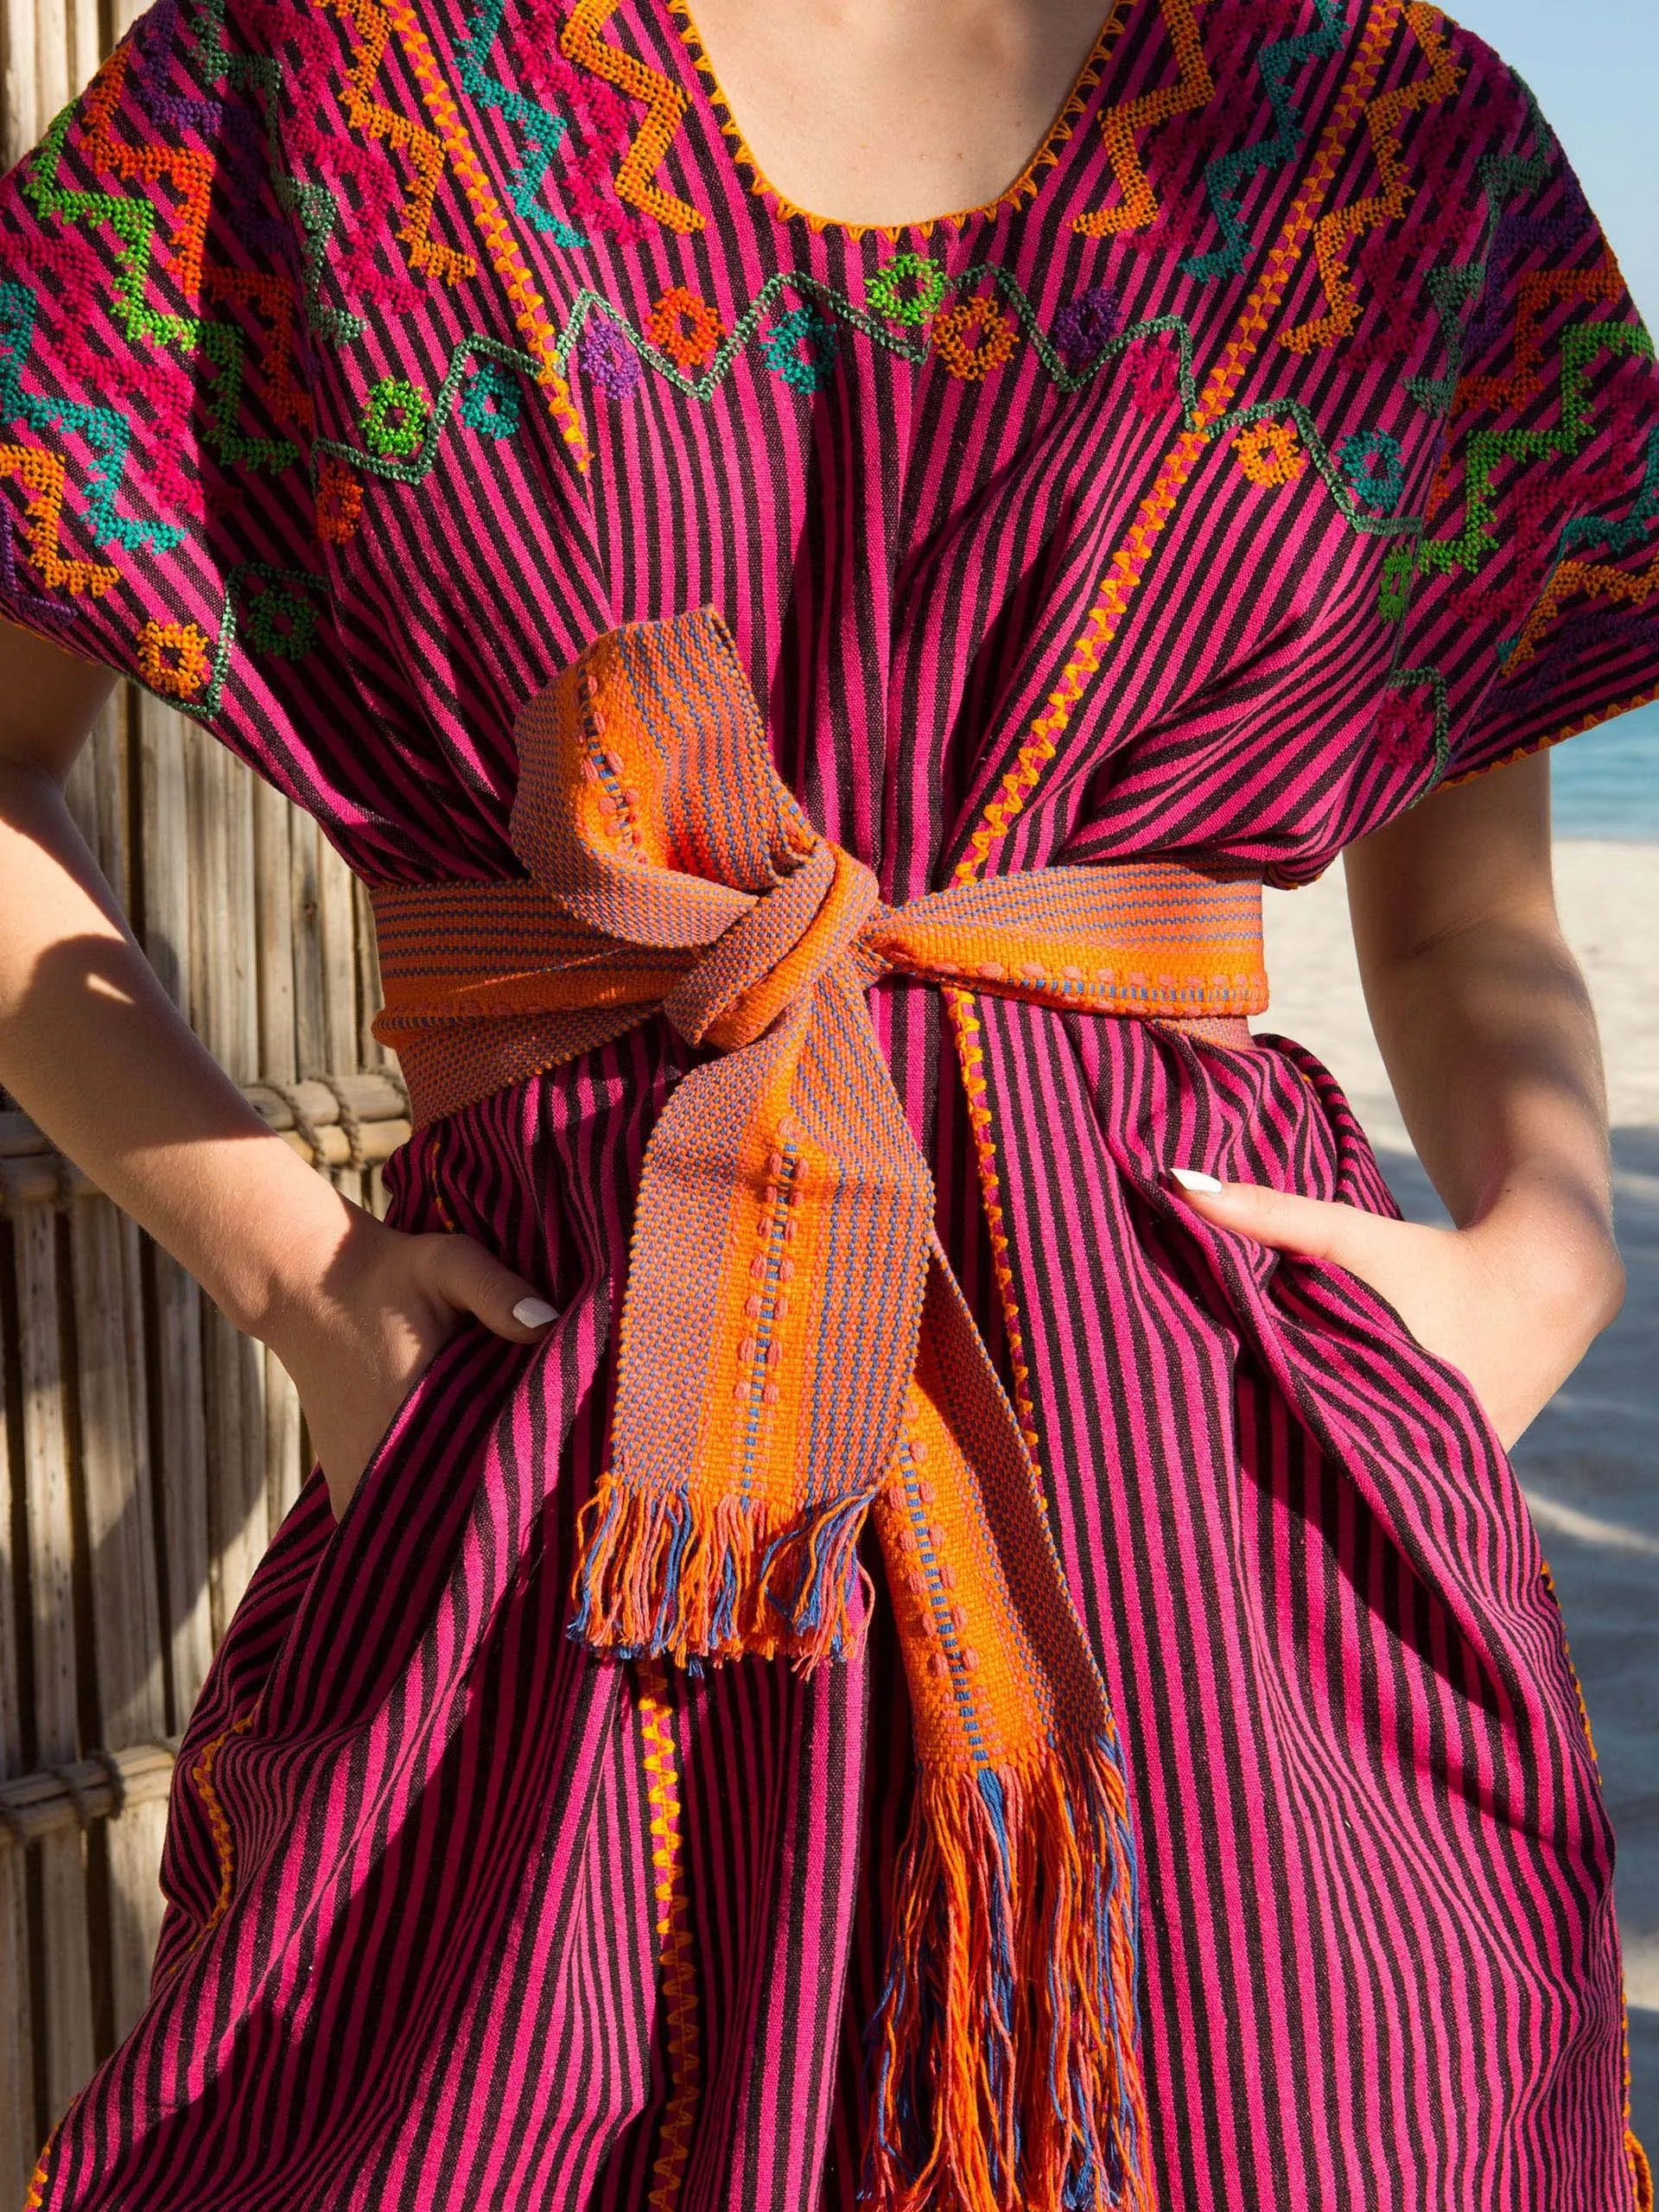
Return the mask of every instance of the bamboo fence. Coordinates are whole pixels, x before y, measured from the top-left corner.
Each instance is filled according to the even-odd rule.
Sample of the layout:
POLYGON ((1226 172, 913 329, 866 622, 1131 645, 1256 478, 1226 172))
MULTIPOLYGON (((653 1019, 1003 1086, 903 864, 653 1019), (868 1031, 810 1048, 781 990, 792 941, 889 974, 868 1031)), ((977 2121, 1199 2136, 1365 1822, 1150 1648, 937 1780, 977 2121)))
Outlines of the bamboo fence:
MULTIPOLYGON (((21 2203, 40 2144, 72 2096, 142 2009, 161 1910, 157 1872, 174 1750, 219 1637, 309 1462, 296 1392, 275 1359, 231 1328, 189 1277, 112 1205, 0 1093, 0 2203, 21 2203)), ((124 686, 73 772, 69 795, 74 815, 164 982, 198 1033, 271 1124, 359 1201, 383 1211, 380 1165, 408 1135, 405 1096, 394 1065, 367 1032, 379 995, 366 899, 315 824, 158 701, 124 686)))
MULTIPOLYGON (((308 1463, 296 1395, 276 1361, 231 1328, 190 1279, 91 1185, 0 1093, 0 2204, 22 2202, 41 2143, 74 2093, 141 2010, 162 1907, 156 1874, 174 1751, 219 1635, 308 1463)), ((74 814, 160 976, 198 1033, 271 1122, 364 1204, 384 1205, 378 1166, 408 1132, 396 1069, 366 1031, 378 991, 366 901, 314 824, 159 702, 124 685, 74 771, 69 796, 74 814)), ((0 0, 1 169, 28 152, 139 10, 131 0, 0 0)))

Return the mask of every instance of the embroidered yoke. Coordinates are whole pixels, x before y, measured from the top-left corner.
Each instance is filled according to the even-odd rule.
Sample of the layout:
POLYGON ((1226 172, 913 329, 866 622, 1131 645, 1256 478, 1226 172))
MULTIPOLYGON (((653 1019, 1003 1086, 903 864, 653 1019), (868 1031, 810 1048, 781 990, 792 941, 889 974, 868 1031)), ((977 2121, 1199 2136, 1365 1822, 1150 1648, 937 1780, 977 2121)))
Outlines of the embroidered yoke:
MULTIPOLYGON (((259 1517, 207 1681, 177 1640, 168 1693, 181 1720, 152 1997, 57 2124, 30 2195, 48 2212, 170 2204, 200 2212, 1632 2212, 1651 2189, 1630 2133, 1611 1836, 1554 1593, 1516 1474, 1471 1388, 1357 1278, 1212 1230, 1168 1190, 1174 1164, 1393 1212, 1378 1163, 1330 1072, 1256 1015, 1254 885, 1297 886, 1424 797, 1659 695, 1659 369, 1606 240, 1531 92, 1484 43, 1417 0, 1114 0, 1032 161, 992 202, 906 226, 852 225, 792 205, 760 171, 685 0, 155 0, 0 188, 0 613, 144 686, 143 774, 211 738, 306 811, 374 897, 394 1038, 422 1122, 385 1172, 392 1223, 476 1237, 543 1290, 559 1318, 531 1349, 462 1321, 398 1408, 338 1527, 316 1475, 275 1528, 259 1517), (1171 899, 1210 1004, 1161 991, 1171 899)), ((224 834, 255 835, 238 783, 224 834)))

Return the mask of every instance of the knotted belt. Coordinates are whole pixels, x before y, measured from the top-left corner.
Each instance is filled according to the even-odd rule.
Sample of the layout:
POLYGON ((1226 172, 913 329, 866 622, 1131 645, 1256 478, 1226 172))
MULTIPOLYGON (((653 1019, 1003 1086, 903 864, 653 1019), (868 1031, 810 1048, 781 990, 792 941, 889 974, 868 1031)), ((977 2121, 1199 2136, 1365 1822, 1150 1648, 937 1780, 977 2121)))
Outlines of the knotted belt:
POLYGON ((666 1654, 682 1664, 785 1653, 804 1669, 852 1649, 873 1598, 856 1548, 873 1514, 906 1662, 918 1765, 914 1813, 896 1879, 888 1978, 874 2027, 868 2202, 951 2212, 1152 2205, 1136 2023, 1136 1873, 1120 1744, 1103 1685, 1066 1592, 1033 1459, 938 1241, 931 1188, 868 1015, 866 988, 888 973, 1089 1013, 1185 1020, 1242 1015, 1264 1006, 1259 888, 1166 867, 1058 868, 962 883, 893 911, 867 868, 814 831, 773 768, 753 695, 721 620, 708 610, 607 633, 522 712, 512 837, 529 880, 378 887, 373 894, 386 996, 373 1032, 398 1052, 420 1125, 663 1013, 688 1041, 719 1047, 672 1091, 645 1147, 621 1319, 609 1461, 582 1517, 573 1632, 613 1654, 666 1654))

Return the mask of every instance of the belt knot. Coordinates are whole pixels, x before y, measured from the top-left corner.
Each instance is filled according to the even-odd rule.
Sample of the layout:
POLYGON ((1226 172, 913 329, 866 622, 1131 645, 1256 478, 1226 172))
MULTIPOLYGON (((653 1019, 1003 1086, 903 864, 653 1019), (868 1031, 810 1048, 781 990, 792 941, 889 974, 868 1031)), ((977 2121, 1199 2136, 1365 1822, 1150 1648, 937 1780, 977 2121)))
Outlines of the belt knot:
MULTIPOLYGON (((571 1630, 600 1652, 664 1654, 686 1665, 782 1654, 803 1669, 848 1654, 866 1629, 871 1586, 858 1554, 867 1522, 879 1539, 910 1688, 919 1788, 894 1890, 894 1955, 877 2023, 870 2155, 874 2206, 915 2202, 918 2174, 948 2174, 952 2202, 1152 2212, 1135 2014, 1136 1878, 1122 1751, 1099 1668, 1069 1599, 1031 1454, 936 1236, 931 1185, 870 1022, 864 988, 889 969, 949 988, 1096 1014, 1231 1020, 1263 1005, 1258 884, 1217 883, 1174 865, 1044 869, 966 882, 889 909, 869 869, 813 829, 773 768, 758 708, 723 624, 706 610, 606 634, 519 715, 520 778, 510 827, 524 881, 376 887, 372 894, 387 999, 374 1033, 398 1051, 420 1124, 664 1014, 684 1039, 721 1048, 674 1089, 645 1146, 620 1313, 607 1465, 582 1516, 571 1630)), ((963 1058, 976 1131, 993 1125, 984 1063, 963 1058)))

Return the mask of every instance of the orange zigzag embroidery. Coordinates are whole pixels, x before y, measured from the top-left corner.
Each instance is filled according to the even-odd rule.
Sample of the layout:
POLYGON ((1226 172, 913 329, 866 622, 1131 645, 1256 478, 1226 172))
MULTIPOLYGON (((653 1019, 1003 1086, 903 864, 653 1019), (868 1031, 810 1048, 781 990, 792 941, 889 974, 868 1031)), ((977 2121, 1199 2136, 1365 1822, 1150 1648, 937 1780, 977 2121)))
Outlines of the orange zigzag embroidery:
POLYGON ((1210 433, 1230 405, 1282 300, 1370 97, 1402 13, 1406 0, 1376 0, 1356 60, 1278 242, 1268 253, 1265 270, 1250 295, 1238 326, 1207 380, 1192 423, 1166 455, 1122 545, 1113 556, 1093 607, 1055 689, 994 798, 988 804, 955 875, 957 881, 973 880, 1038 784, 1107 647, 1114 641, 1182 491, 1210 443, 1210 433))
POLYGON ((147 182, 164 177, 182 196, 172 228, 168 259, 188 300, 199 296, 211 190, 215 172, 214 158, 203 149, 131 145, 114 137, 113 119, 122 97, 131 49, 118 47, 89 86, 85 101, 87 158, 95 170, 147 182))
POLYGON ((61 457, 43 448, 8 445, 0 447, 0 476, 17 476, 30 494, 25 509, 30 518, 29 556, 49 588, 100 596, 119 580, 120 571, 114 567, 61 557, 59 551, 65 471, 61 457))
POLYGON ((1374 150, 1383 188, 1370 198, 1323 217, 1317 227, 1314 244, 1330 311, 1281 334, 1280 344, 1296 353, 1308 353, 1351 337, 1360 315, 1359 302, 1349 265, 1350 250, 1365 232, 1400 218, 1418 188, 1407 181, 1400 143, 1400 127, 1408 115, 1449 98, 1461 80, 1465 68, 1447 47, 1440 9, 1418 0, 1406 9, 1406 21, 1431 63, 1431 75, 1378 95, 1366 111, 1374 150))
POLYGON ((407 245, 410 265, 450 284, 471 279, 478 271, 474 257, 434 242, 429 234, 445 157, 445 147, 440 137, 410 118, 370 99, 369 90, 384 59, 391 26, 389 13, 374 0, 327 0, 354 24, 362 43, 342 99, 350 125, 406 152, 415 171, 415 180, 407 194, 397 234, 407 245))
POLYGON ((701 212, 656 185, 653 176, 679 128, 688 103, 685 92, 636 57, 603 41, 600 35, 620 0, 578 0, 559 38, 562 54, 646 106, 648 112, 616 173, 617 194, 676 232, 702 231, 706 219, 701 212))
POLYGON ((1090 236, 1114 235, 1148 227, 1157 219, 1160 208, 1136 147, 1137 132, 1202 108, 1214 97, 1215 86, 1203 52, 1194 10, 1207 0, 1160 0, 1164 22, 1179 66, 1179 80, 1107 110, 1099 118, 1102 136, 1122 200, 1118 207, 1080 214, 1073 221, 1074 231, 1090 236))
POLYGON ((1566 560, 1555 569, 1524 626, 1505 665, 1504 681, 1535 655, 1539 639, 1549 626, 1564 603, 1576 594, 1641 607, 1659 590, 1659 555, 1656 555, 1646 569, 1635 574, 1605 563, 1566 560))
POLYGON ((1539 328, 1554 306, 1600 302, 1615 305, 1624 297, 1624 283, 1617 263, 1610 257, 1587 270, 1533 271, 1522 276, 1518 282, 1511 366, 1505 376, 1465 376, 1456 388, 1452 410, 1453 420, 1477 407, 1516 410, 1524 408, 1539 393, 1543 376, 1544 352, 1539 328))
POLYGON ((696 1993, 689 1903, 684 1883, 678 1770, 665 1670, 661 1660, 641 1661, 639 1709, 645 1743, 658 1935, 667 2019, 671 2089, 647 2201, 648 2212, 676 2212, 689 2158, 701 2075, 701 2055, 696 2036, 696 1993))
POLYGON ((557 340, 505 213, 477 157, 454 101, 436 64, 429 41, 409 0, 389 0, 387 13, 422 90, 422 96, 466 194, 478 228, 486 241, 492 265, 505 287, 516 326, 538 364, 537 382, 547 392, 549 408, 579 467, 586 471, 591 459, 578 416, 558 360, 557 340))

